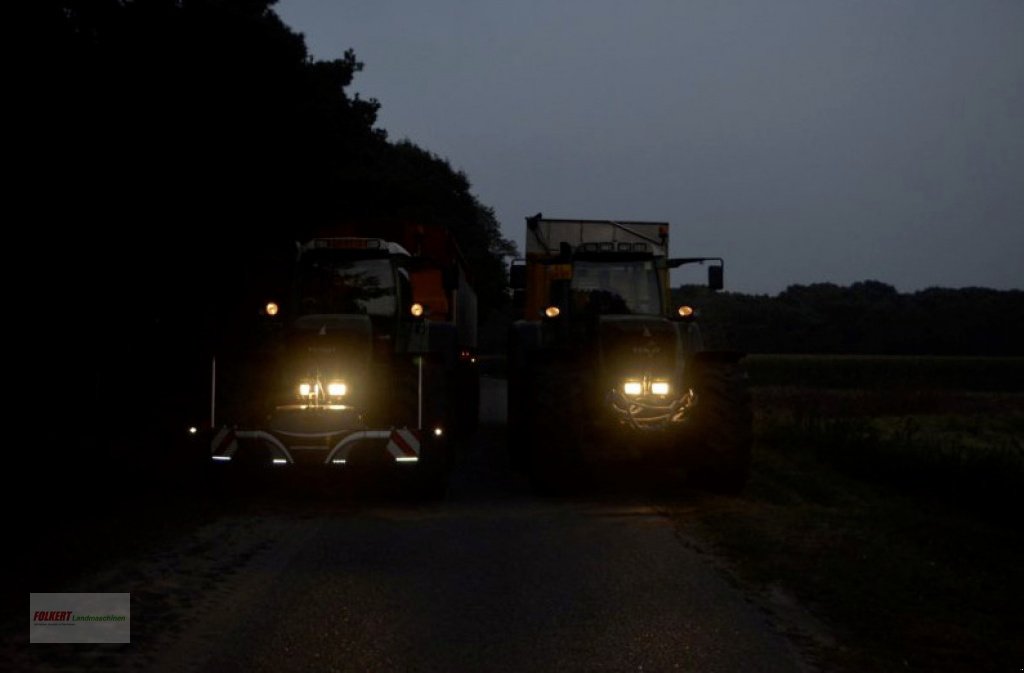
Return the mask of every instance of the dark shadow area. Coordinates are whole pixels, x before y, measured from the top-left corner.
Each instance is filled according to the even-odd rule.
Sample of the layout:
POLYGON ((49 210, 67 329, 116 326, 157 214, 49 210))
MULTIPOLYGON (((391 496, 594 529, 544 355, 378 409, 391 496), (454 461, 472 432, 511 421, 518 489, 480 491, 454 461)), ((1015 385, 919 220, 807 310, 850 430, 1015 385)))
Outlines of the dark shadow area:
POLYGON ((225 379, 263 347, 262 306, 287 294, 296 243, 338 221, 410 221, 445 225, 457 240, 473 277, 483 316, 500 310, 505 300, 502 256, 512 251, 490 209, 473 196, 469 179, 442 159, 408 141, 392 142, 376 124, 378 101, 362 99, 349 89, 363 65, 350 50, 331 61, 314 61, 301 36, 280 22, 270 0, 169 2, 49 1, 36 3, 15 28, 32 50, 10 99, 20 140, 15 149, 14 211, 26 214, 13 224, 8 249, 21 253, 20 266, 31 271, 11 292, 14 378, 24 383, 13 413, 7 488, 10 509, 23 513, 25 564, 35 567, 77 529, 113 530, 112 537, 144 536, 208 508, 195 470, 209 449, 188 442, 187 428, 210 426, 211 369, 215 357, 225 379), (131 518, 156 507, 160 516, 131 518))

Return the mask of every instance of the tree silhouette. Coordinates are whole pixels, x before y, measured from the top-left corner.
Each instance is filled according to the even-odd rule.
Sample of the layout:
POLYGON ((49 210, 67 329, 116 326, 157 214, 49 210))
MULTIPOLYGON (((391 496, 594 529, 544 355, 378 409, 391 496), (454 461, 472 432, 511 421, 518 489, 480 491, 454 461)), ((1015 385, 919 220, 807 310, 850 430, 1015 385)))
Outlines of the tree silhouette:
POLYGON ((407 141, 393 144, 376 124, 379 103, 347 92, 362 65, 351 50, 330 62, 312 59, 301 36, 288 28, 273 11, 273 0, 42 0, 32 4, 23 26, 30 44, 24 86, 13 99, 23 148, 13 157, 19 167, 18 198, 29 215, 14 235, 14 250, 42 250, 34 278, 59 279, 60 295, 39 281, 24 284, 30 324, 48 326, 31 337, 37 353, 64 353, 72 341, 75 357, 33 357, 37 379, 75 379, 89 401, 77 407, 77 424, 113 398, 130 407, 120 418, 146 428, 164 423, 176 395, 201 388, 203 372, 190 369, 205 361, 216 343, 241 346, 252 333, 259 306, 271 296, 280 296, 296 242, 334 222, 402 216, 451 228, 481 289, 484 305, 504 300, 504 271, 499 255, 512 249, 501 235, 493 214, 471 194, 469 180, 440 159, 407 141), (124 396, 124 382, 143 379, 142 394, 124 396))
POLYGON ((1016 290, 1002 291, 983 288, 932 288, 912 293, 899 293, 892 286, 876 281, 862 281, 845 288, 831 283, 791 286, 776 296, 712 293, 702 287, 684 286, 674 290, 675 301, 699 306, 702 314, 702 328, 712 345, 761 353, 813 353, 1007 356, 1024 356, 1024 292, 1016 290))

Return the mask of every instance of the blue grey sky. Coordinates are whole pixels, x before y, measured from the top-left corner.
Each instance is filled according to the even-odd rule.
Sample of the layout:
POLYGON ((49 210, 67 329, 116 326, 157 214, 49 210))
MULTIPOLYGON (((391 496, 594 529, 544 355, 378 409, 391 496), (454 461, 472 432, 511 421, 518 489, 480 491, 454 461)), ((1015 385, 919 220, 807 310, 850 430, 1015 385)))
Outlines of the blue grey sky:
MULTIPOLYGON (((522 246, 525 216, 540 212, 552 217, 670 221, 673 255, 723 255, 728 290, 774 294, 795 283, 881 280, 908 292, 931 286, 1024 288, 1024 2, 1017 0, 446 0, 281 0, 275 11, 305 38, 315 58, 333 59, 351 47, 366 66, 350 90, 382 102, 379 124, 394 139, 408 138, 466 172, 480 201, 493 207, 507 236, 522 246)), ((680 270, 673 282, 697 282, 700 274, 680 270)))

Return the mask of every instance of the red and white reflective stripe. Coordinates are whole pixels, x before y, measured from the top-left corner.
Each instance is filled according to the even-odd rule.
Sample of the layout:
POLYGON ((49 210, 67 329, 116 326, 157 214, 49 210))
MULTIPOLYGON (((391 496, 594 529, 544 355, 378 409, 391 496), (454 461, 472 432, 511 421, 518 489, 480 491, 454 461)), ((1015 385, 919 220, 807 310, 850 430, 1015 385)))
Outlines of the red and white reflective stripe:
POLYGON ((411 458, 418 458, 420 451, 420 439, 418 435, 418 431, 407 429, 397 429, 392 431, 386 448, 396 459, 411 458))
POLYGON ((233 456, 238 448, 237 439, 233 430, 223 426, 217 433, 211 443, 211 451, 213 455, 233 456))

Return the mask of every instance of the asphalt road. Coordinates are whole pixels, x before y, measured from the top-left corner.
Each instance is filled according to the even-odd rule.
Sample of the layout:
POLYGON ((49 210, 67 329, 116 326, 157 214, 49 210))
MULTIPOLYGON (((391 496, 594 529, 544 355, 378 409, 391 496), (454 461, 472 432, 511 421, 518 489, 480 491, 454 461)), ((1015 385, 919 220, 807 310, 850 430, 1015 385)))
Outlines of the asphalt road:
POLYGON ((132 591, 132 645, 34 650, 19 662, 38 669, 79 667, 165 671, 804 671, 799 654, 758 609, 678 535, 651 495, 626 490, 600 491, 569 499, 543 499, 532 494, 524 481, 507 469, 503 444, 502 383, 486 380, 483 395, 485 425, 470 452, 460 461, 447 501, 432 505, 385 497, 327 499, 261 499, 218 518, 151 555, 113 567, 101 576, 83 579, 77 591, 132 591))

